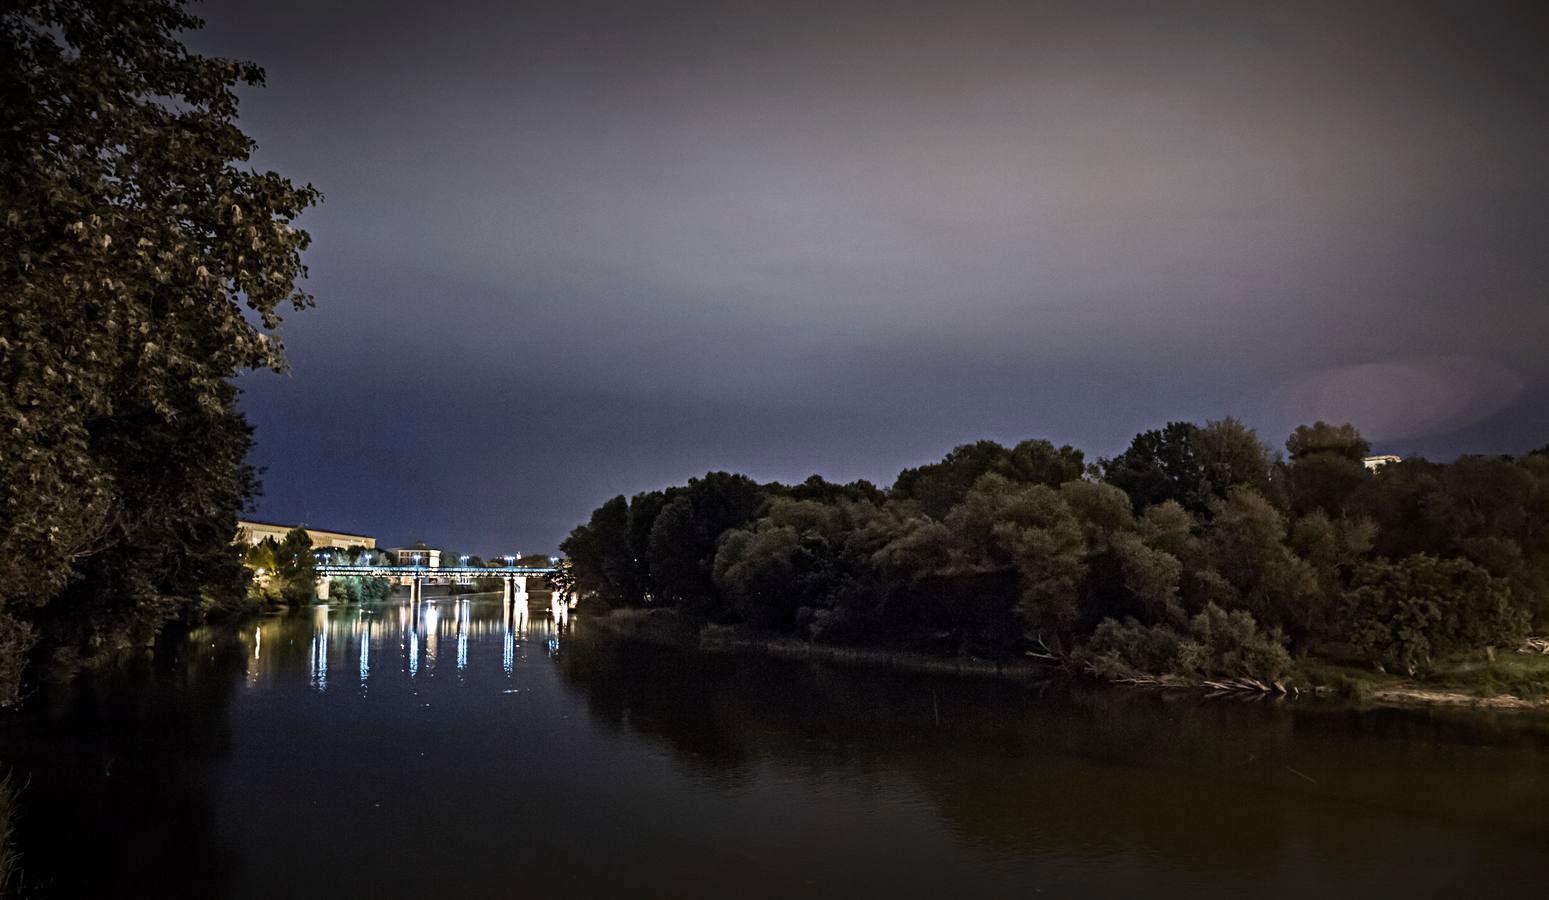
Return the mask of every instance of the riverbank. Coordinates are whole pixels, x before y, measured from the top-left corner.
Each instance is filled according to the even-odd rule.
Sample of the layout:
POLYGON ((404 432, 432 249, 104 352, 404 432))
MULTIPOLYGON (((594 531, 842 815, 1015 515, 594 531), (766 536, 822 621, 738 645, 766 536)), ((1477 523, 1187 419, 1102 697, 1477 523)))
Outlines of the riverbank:
POLYGON ((1440 665, 1423 679, 1312 660, 1301 664, 1308 677, 1338 693, 1364 703, 1395 706, 1427 705, 1476 707, 1494 709, 1530 709, 1549 710, 1549 654, 1532 649, 1512 652, 1470 654, 1440 665))
MULTIPOLYGON (((1156 690, 1188 690, 1211 694, 1227 692, 1336 698, 1369 706, 1439 706, 1507 710, 1549 710, 1549 653, 1535 651, 1470 655, 1439 667, 1423 680, 1316 660, 1299 663, 1301 678, 1282 685, 1267 685, 1246 679, 1226 680, 1193 680, 1175 676, 1128 680, 1116 683, 1156 690)), ((735 627, 696 623, 670 610, 616 610, 588 618, 590 629, 620 641, 706 654, 753 655, 824 662, 847 666, 1026 681, 1076 676, 1076 672, 1051 660, 1004 661, 946 656, 910 651, 822 644, 754 633, 735 627)))

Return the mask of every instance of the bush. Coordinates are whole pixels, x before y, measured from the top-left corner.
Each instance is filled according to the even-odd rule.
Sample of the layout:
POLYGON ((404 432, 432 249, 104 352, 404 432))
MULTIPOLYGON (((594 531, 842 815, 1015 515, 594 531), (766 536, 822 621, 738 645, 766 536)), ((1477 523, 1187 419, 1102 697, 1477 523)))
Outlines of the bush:
POLYGON ((1351 648, 1360 659, 1379 668, 1416 673, 1430 669, 1436 659, 1450 654, 1493 646, 1516 646, 1529 629, 1529 612, 1514 600, 1509 583, 1464 559, 1443 559, 1420 553, 1396 562, 1383 561, 1365 564, 1358 570, 1353 589, 1345 595, 1351 648))
POLYGON ((1246 677, 1269 683, 1281 680, 1292 671, 1293 665, 1282 633, 1277 629, 1263 631, 1248 612, 1241 610, 1228 611, 1210 603, 1190 624, 1191 639, 1184 642, 1179 648, 1178 667, 1181 673, 1213 677, 1246 677))
POLYGON ((1212 603, 1191 621, 1185 635, 1166 625, 1145 626, 1131 617, 1122 623, 1109 618, 1100 623, 1091 640, 1077 655, 1092 674, 1113 680, 1170 675, 1196 679, 1248 677, 1268 684, 1285 678, 1294 668, 1282 634, 1277 630, 1263 631, 1245 610, 1226 611, 1212 603))
POLYGON ((1145 626, 1131 616, 1121 623, 1111 618, 1103 620, 1096 629, 1090 642, 1078 652, 1078 659, 1094 674, 1110 680, 1118 680, 1175 673, 1182 638, 1168 626, 1145 626))

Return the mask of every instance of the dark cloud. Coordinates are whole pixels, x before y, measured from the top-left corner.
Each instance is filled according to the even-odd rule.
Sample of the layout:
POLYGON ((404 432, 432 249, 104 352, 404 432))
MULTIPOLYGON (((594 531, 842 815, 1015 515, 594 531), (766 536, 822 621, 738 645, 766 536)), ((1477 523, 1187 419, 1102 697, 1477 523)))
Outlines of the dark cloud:
POLYGON ((271 87, 246 97, 243 123, 261 142, 260 162, 322 187, 328 203, 308 218, 316 309, 285 323, 296 373, 243 379, 267 475, 264 514, 486 549, 550 547, 601 499, 721 467, 765 478, 887 478, 966 439, 1041 435, 1111 454, 1135 431, 1171 419, 1242 415, 1274 444, 1301 418, 1354 416, 1394 449, 1437 453, 1522 450, 1545 442, 1546 233, 1549 31, 1536 7, 1498 4, 1070 3, 345 4, 209 3, 199 47, 264 63, 271 87))

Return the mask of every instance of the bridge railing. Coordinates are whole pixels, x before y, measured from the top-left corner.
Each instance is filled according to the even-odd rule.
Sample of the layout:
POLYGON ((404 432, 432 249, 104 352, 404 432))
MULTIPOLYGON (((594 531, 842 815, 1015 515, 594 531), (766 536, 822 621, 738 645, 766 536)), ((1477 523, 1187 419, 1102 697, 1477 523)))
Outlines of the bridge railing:
POLYGON ((518 566, 496 567, 454 566, 435 567, 392 565, 339 565, 320 563, 315 566, 317 575, 394 576, 410 576, 433 577, 451 575, 481 577, 526 576, 555 574, 560 571, 557 567, 528 567, 518 566))

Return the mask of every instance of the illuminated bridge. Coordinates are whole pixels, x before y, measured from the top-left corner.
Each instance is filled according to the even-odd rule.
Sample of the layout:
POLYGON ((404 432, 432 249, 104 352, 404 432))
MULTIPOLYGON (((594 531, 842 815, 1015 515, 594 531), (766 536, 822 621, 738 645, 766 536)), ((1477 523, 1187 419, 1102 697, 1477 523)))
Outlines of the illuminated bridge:
MULTIPOLYGON (((503 580, 503 601, 509 603, 515 601, 526 603, 528 599, 527 582, 528 577, 554 574, 560 571, 557 567, 506 566, 500 567, 451 566, 435 567, 396 565, 340 565, 321 562, 316 565, 319 599, 328 599, 332 577, 372 577, 409 579, 411 602, 419 602, 422 598, 423 581, 428 578, 459 577, 488 578, 497 577, 503 580)), ((574 606, 575 598, 556 590, 554 599, 567 606, 574 606)))

